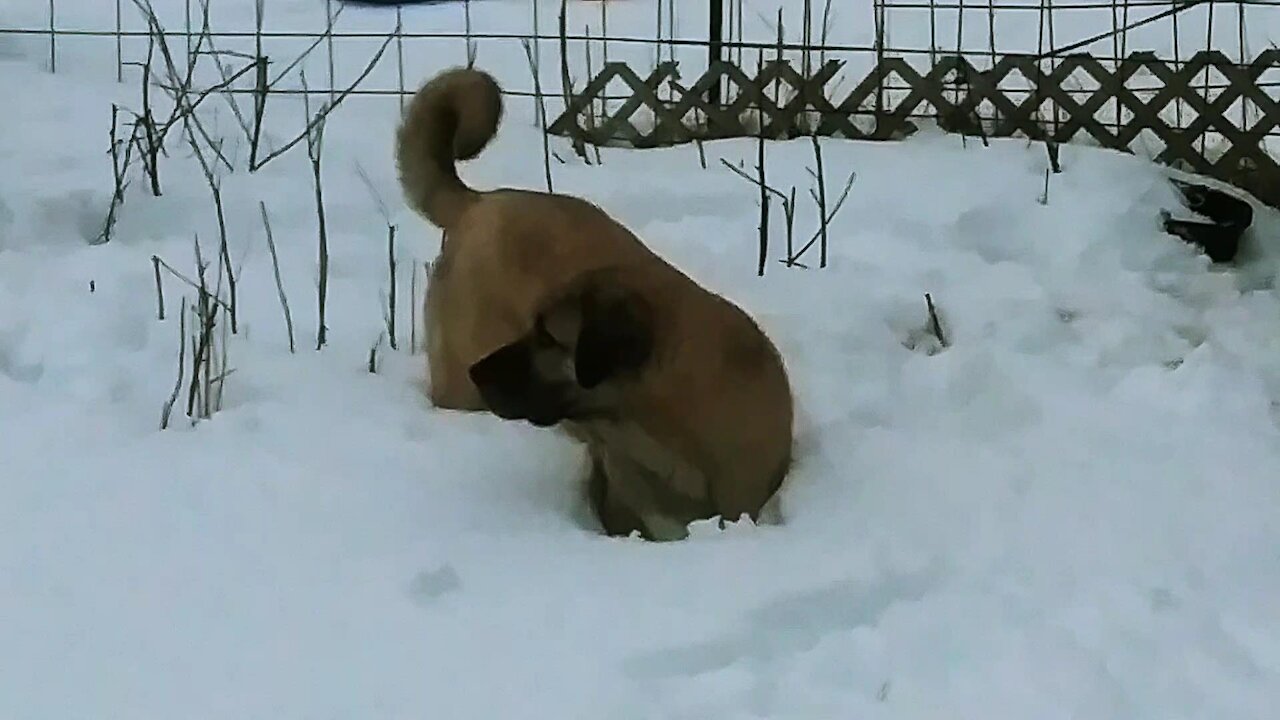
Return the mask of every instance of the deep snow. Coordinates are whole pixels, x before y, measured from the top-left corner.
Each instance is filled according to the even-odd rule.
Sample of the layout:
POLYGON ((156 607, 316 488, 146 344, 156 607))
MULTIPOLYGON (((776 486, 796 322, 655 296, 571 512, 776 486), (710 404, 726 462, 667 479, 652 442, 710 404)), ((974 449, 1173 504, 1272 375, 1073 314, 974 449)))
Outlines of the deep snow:
MULTIPOLYGON (((363 169, 400 226, 402 259, 430 260, 438 235, 401 206, 389 154, 395 102, 355 99, 333 116, 324 160, 332 249, 329 347, 314 353, 315 227, 309 172, 302 147, 258 173, 226 175, 224 191, 240 278, 241 334, 232 340, 225 409, 209 421, 156 430, 176 370, 178 282, 166 279, 170 319, 157 322, 150 255, 190 269, 193 233, 216 238, 210 194, 194 162, 180 149, 163 165, 165 197, 151 198, 136 178, 112 243, 91 248, 111 191, 106 136, 111 101, 136 105, 135 82, 115 85, 113 47, 68 42, 59 74, 46 73, 39 40, 0 37, 0 94, 11 103, 0 145, 0 717, 65 718, 1030 718, 1263 720, 1280 704, 1280 265, 1276 212, 1262 211, 1241 269, 1217 269, 1158 227, 1157 212, 1177 201, 1161 170, 1133 157, 1069 146, 1043 206, 1044 151, 1018 140, 982 144, 929 133, 900 144, 823 143, 830 184, 856 170, 854 189, 833 226, 829 269, 770 268, 755 278, 756 191, 718 162, 755 162, 752 142, 708 143, 706 171, 692 148, 639 152, 606 150, 602 167, 555 163, 556 190, 583 194, 613 212, 682 269, 751 310, 783 349, 799 397, 799 465, 782 492, 783 524, 700 531, 688 542, 661 545, 600 537, 575 495, 575 449, 554 435, 492 419, 431 410, 420 392, 423 357, 385 350, 375 376, 363 367, 382 326, 381 295, 387 289, 384 220, 356 168, 363 169), (256 203, 269 204, 300 349, 289 355, 256 203), (939 303, 951 347, 931 355, 921 343, 927 291, 939 303)), ((473 184, 542 187, 541 145, 528 104, 513 102, 497 143, 463 172, 473 184)), ((812 148, 801 140, 769 146, 770 182, 806 191, 812 148)), ((282 103, 272 140, 296 133, 302 110, 282 103)), ((456 8, 416 12, 416 23, 455 23, 456 8)), ((408 70, 417 79, 460 57, 453 44, 441 59, 408 70)), ((407 344, 408 270, 401 277, 401 342, 407 344)), ((278 11, 314 20, 317 4, 298 1, 278 11)), ((803 205, 797 234, 807 240, 814 212, 803 205)), ((98 2, 62 8, 104 14, 98 2)), ((516 79, 523 66, 494 67, 516 79)))

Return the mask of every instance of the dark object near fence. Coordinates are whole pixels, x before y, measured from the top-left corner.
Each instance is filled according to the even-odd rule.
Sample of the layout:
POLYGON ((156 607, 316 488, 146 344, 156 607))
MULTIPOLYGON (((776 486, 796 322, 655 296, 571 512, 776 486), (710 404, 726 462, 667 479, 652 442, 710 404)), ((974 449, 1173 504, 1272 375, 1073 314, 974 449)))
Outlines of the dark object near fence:
POLYGON ((1208 221, 1198 220, 1173 219, 1168 211, 1163 211, 1161 216, 1164 229, 1201 249, 1214 262, 1230 262, 1237 255, 1242 235, 1252 223, 1253 210, 1248 202, 1220 190, 1201 185, 1173 180, 1173 184, 1181 193, 1188 208, 1208 218, 1208 221))

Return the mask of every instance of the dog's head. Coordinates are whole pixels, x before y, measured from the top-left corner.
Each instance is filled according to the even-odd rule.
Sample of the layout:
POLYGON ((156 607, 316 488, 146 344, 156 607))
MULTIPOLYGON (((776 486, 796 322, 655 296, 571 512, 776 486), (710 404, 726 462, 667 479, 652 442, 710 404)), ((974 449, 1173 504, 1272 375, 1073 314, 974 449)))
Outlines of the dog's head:
POLYGON ((595 281, 579 286, 540 309, 529 332, 490 353, 469 368, 469 374, 489 409, 503 419, 522 419, 542 428, 567 419, 582 419, 608 411, 608 388, 635 378, 650 360, 654 341, 652 317, 648 303, 636 291, 595 281))

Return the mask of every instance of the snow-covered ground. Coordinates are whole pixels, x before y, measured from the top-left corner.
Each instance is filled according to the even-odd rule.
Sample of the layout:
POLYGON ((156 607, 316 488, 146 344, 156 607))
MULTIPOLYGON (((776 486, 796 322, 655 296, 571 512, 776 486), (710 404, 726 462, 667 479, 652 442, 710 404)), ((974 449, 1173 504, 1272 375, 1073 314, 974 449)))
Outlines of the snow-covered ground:
MULTIPOLYGON (((232 718, 777 718, 1243 720, 1274 718, 1280 698, 1280 217, 1261 209, 1240 268, 1214 268, 1156 222, 1178 200, 1159 168, 1120 154, 1070 147, 1042 205, 1045 153, 1018 140, 982 144, 929 133, 900 144, 823 143, 830 193, 857 172, 848 201, 833 224, 828 269, 771 267, 756 278, 756 191, 718 161, 754 163, 753 142, 708 143, 706 170, 692 147, 640 153, 606 149, 602 166, 586 167, 553 138, 555 187, 601 203, 694 277, 750 309, 783 349, 799 399, 798 466, 781 493, 782 524, 699 531, 690 541, 663 545, 601 537, 577 498, 575 448, 549 432, 430 408, 420 390, 425 362, 407 351, 411 262, 431 259, 439 237, 401 205, 390 157, 395 101, 353 98, 332 117, 323 162, 332 258, 327 348, 315 352, 316 217, 305 147, 251 175, 241 170, 222 178, 230 242, 238 272, 240 334, 231 338, 224 410, 193 426, 179 409, 169 431, 157 427, 177 371, 179 280, 165 276, 167 320, 157 321, 151 255, 193 274, 193 234, 212 257, 218 235, 208 185, 181 142, 161 164, 164 197, 154 199, 136 174, 111 243, 93 247, 112 191, 107 141, 111 102, 137 108, 136 75, 116 85, 113 44, 63 39, 59 73, 48 74, 43 40, 0 36, 0 93, 8 102, 0 144, 0 711, 5 720, 232 718), (381 348, 376 375, 367 371, 368 353, 383 327, 387 233, 379 198, 400 228, 400 351, 381 348), (268 205, 300 348, 290 355, 257 202, 268 205), (939 305, 951 347, 938 352, 924 340, 926 291, 939 305)), ((496 144, 463 172, 475 185, 543 187, 541 142, 528 104, 514 101, 496 144)), ((769 182, 806 196, 813 149, 802 140, 769 146, 769 182)), ((273 99, 269 143, 280 143, 301 126, 302 104, 273 99)), ((209 104, 208 121, 240 162, 246 151, 224 105, 209 104)), ((461 57, 457 44, 406 68, 414 83, 461 57)), ((110 18, 108 2, 58 0, 62 13, 110 18)), ((456 6, 415 10, 421 27, 455 24, 456 6)), ((324 3, 288 0, 269 12, 312 19, 324 3)), ((505 78, 528 72, 517 53, 488 65, 505 78)), ((815 211, 802 201, 796 235, 807 241, 815 211)), ((363 48, 338 68, 347 77, 364 65, 363 48)), ((785 240, 775 224, 773 259, 785 240)))

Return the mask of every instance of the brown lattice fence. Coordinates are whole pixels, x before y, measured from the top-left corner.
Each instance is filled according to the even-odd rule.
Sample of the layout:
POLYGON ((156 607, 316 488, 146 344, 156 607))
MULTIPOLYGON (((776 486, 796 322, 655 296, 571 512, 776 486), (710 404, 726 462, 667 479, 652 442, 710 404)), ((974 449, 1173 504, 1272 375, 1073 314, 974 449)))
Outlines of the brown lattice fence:
POLYGON ((969 136, 1026 138, 1062 143, 1084 143, 1147 154, 1160 162, 1222 179, 1245 188, 1269 204, 1280 205, 1280 167, 1267 149, 1268 138, 1280 138, 1280 102, 1277 95, 1280 52, 1271 48, 1244 64, 1216 50, 1204 50, 1183 61, 1161 60, 1152 53, 1132 53, 1116 63, 1080 53, 1047 60, 1033 55, 1006 54, 981 71, 962 56, 943 56, 922 70, 902 57, 882 57, 840 98, 834 81, 844 65, 833 59, 805 74, 786 60, 764 62, 749 71, 730 61, 715 62, 689 85, 682 85, 676 63, 662 63, 643 78, 625 63, 610 63, 572 95, 564 112, 549 125, 549 132, 594 144, 648 148, 705 140, 752 136, 782 139, 811 134, 883 141, 909 136, 926 123, 969 136), (709 102, 714 88, 729 88, 726 103, 709 102), (627 100, 615 101, 619 82, 626 87, 627 100))

